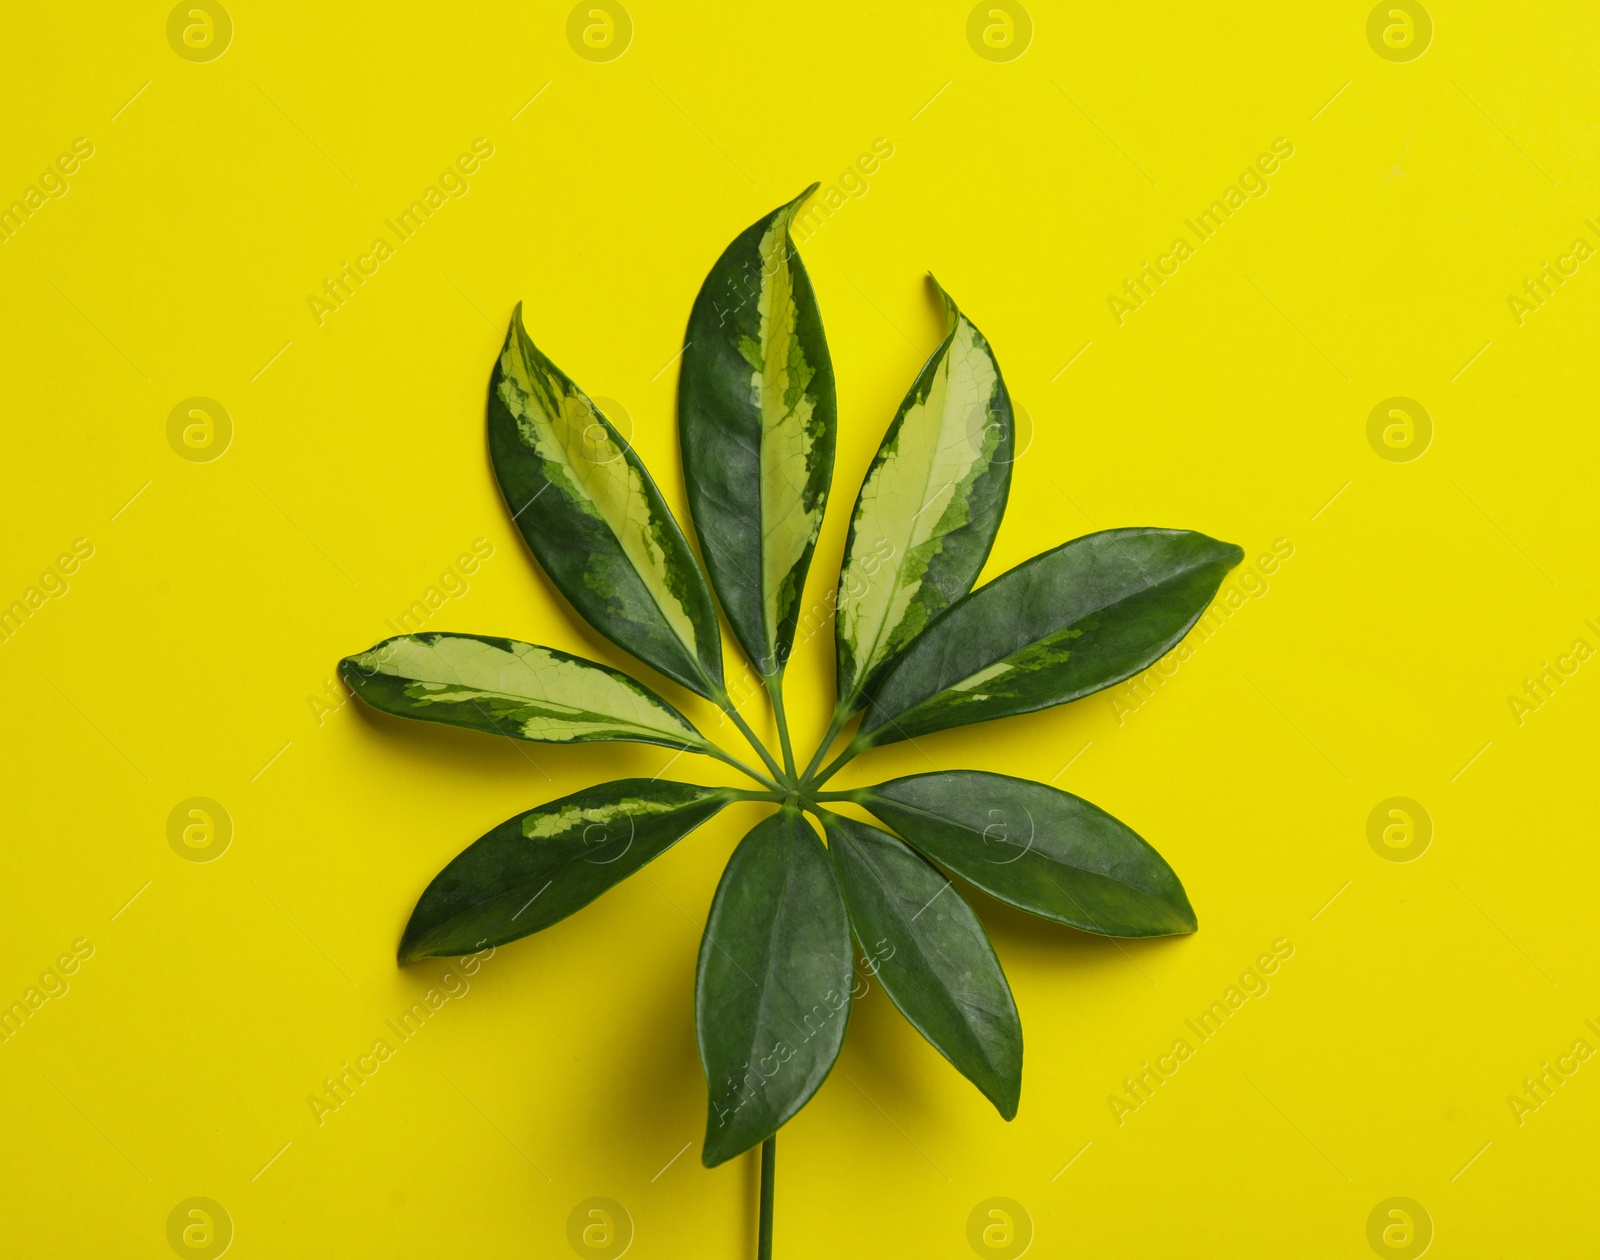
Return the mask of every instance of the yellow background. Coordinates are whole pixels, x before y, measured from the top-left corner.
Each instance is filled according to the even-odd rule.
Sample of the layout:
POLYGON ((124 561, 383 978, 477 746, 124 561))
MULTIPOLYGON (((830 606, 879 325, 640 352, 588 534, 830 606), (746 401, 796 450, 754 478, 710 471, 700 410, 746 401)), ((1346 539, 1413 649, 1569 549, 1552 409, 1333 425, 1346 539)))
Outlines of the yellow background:
MULTIPOLYGON (((735 233, 815 179, 830 184, 881 136, 895 154, 804 246, 834 355, 841 422, 834 492, 806 600, 826 598, 863 468, 941 325, 922 276, 931 268, 990 338, 1031 432, 987 575, 1096 526, 1181 525, 1293 558, 1135 712, 1108 698, 874 753, 839 782, 960 765, 1053 779, 1136 826, 1180 872, 1201 919, 1197 936, 1139 944, 1092 939, 977 900, 1016 993, 1028 1040, 1021 1115, 1006 1126, 875 990, 858 1006, 834 1076, 779 1140, 779 1254, 968 1256, 967 1216, 991 1195, 1023 1205, 1040 1256, 1364 1256, 1371 1209, 1398 1194, 1426 1207, 1439 1256, 1576 1254, 1590 1231, 1600 1060, 1583 1067, 1519 1126, 1507 1099, 1598 1024, 1593 773, 1600 662, 1585 664, 1519 726, 1507 699, 1600 621, 1593 500, 1599 258, 1518 325, 1506 299, 1600 217, 1594 84, 1600 17, 1593 5, 1432 4, 1433 46, 1404 65, 1373 52, 1364 4, 1034 5, 1032 47, 1008 64, 974 54, 964 4, 632 5, 633 45, 608 65, 581 60, 566 41, 566 6, 237 4, 231 48, 206 65, 173 53, 163 5, 23 6, 8 16, 3 204, 81 136, 95 156, 1 248, 5 605, 80 537, 94 555, 0 650, 7 707, 8 842, 0 898, 0 1002, 17 1001, 76 939, 95 953, 0 1049, 0 1251, 21 1256, 168 1256, 167 1214, 191 1195, 224 1205, 238 1256, 565 1255, 568 1212, 594 1194, 625 1205, 639 1256, 736 1257, 752 1251, 755 1160, 699 1167, 705 1097, 693 1038, 691 988, 700 928, 721 866, 757 808, 734 810, 547 935, 506 947, 320 1127, 306 1100, 442 977, 443 963, 398 970, 394 946, 416 897, 441 865, 494 822, 589 782, 661 769, 662 749, 526 745, 316 706, 338 657, 371 644, 480 536, 494 553, 429 626, 513 636, 628 663, 573 618, 527 556, 494 489, 482 437, 485 379, 515 301, 540 345, 590 393, 623 403, 640 453, 682 517, 672 360, 703 274, 735 233), (1294 158, 1121 327, 1105 301, 1281 136, 1294 158), (471 183, 320 326, 307 301, 480 136, 495 149, 471 183), (1121 1125, 1108 1102, 1279 938, 1295 950, 1270 983, 1121 1125), (166 840, 168 813, 196 794, 224 804, 236 833, 220 860, 183 862, 166 840), (1366 441, 1367 413, 1391 395, 1418 399, 1436 430, 1421 459, 1388 463, 1366 441), (196 394, 222 402, 236 431, 220 459, 186 463, 166 441, 168 412, 196 394), (1399 794, 1424 804, 1436 834, 1418 861, 1382 861, 1366 839, 1373 806, 1399 794)), ((815 738, 831 695, 831 627, 799 652, 788 689, 802 741, 815 738)), ((721 783, 722 766, 682 759, 672 774, 721 783)), ((715 714, 653 679, 709 728, 715 714)))

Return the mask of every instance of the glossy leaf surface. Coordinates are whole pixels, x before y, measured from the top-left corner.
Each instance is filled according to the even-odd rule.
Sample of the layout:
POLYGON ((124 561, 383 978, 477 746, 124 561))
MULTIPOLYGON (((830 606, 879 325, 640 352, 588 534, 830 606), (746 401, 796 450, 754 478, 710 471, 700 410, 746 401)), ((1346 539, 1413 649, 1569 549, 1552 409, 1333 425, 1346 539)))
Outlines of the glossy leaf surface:
POLYGON ((710 590, 682 532, 636 454, 589 398, 534 345, 524 328, 519 304, 491 379, 488 406, 488 441, 496 477, 520 532, 550 578, 579 613, 601 633, 643 661, 704 697, 715 698, 722 688, 721 642, 710 590))
POLYGON ((715 894, 700 951, 695 996, 696 1029, 709 1093, 707 1129, 702 1159, 712 1167, 762 1142, 797 1112, 822 1084, 838 1055, 848 1020, 853 980, 850 929, 843 897, 828 854, 809 822, 796 810, 784 809, 753 828, 734 850, 715 894))
POLYGON ((905 777, 850 793, 851 798, 875 814, 930 859, 1000 900, 1027 911, 1089 932, 1120 937, 1148 937, 1193 932, 1198 924, 1181 883, 1167 862, 1139 835, 1106 812, 1076 796, 1037 782, 977 771, 950 771, 905 777))
POLYGON ((1202 614, 1227 572, 1242 559, 1242 549, 1195 532, 1132 527, 1091 534, 1034 557, 956 602, 903 651, 872 691, 854 746, 859 749, 957 726, 1038 710, 1083 697, 1141 672, 1172 648, 1202 614))
POLYGON ((356 695, 374 708, 398 716, 446 724, 533 741, 557 743, 620 740, 687 749, 703 749, 707 742, 676 709, 632 678, 602 665, 545 647, 511 640, 460 634, 426 633, 392 638, 340 663, 340 673, 356 695))
POLYGON ((1012 406, 990 345, 941 289, 947 317, 947 336, 923 367, 891 423, 860 490, 850 526, 839 583, 836 624, 838 695, 848 705, 879 671, 939 613, 970 590, 989 554, 1006 505, 1014 446, 1012 406))
POLYGON ((1007 1121, 1015 1116, 1020 1095, 1022 1063, 1022 1029, 1013 997, 987 935, 975 913, 949 879, 891 834, 850 818, 828 813, 825 817, 830 852, 838 869, 852 925, 865 959, 891 999, 917 1030, 991 1101, 1007 1121))
POLYGON ((636 777, 595 786, 514 816, 481 837, 447 865, 422 893, 404 933, 398 957, 403 964, 426 957, 455 956, 514 940, 544 929, 578 910, 649 862, 721 809, 730 799, 726 790, 636 777))
POLYGON ((810 191, 766 216, 738 236, 712 267, 693 307, 686 335, 679 386, 679 427, 689 504, 710 576, 736 636, 762 675, 780 671, 792 647, 802 592, 828 495, 835 443, 835 396, 833 372, 814 290, 788 232, 792 221, 810 191))

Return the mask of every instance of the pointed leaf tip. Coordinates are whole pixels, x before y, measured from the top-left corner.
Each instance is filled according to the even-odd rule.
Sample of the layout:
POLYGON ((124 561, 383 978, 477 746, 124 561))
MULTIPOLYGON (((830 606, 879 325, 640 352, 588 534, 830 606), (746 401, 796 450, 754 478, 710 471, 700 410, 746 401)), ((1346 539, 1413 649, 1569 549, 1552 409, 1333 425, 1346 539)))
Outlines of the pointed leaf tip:
POLYGON ((767 217, 779 225, 787 239, 790 227, 797 216, 802 206, 820 187, 820 182, 813 182, 795 198, 779 207, 767 217))
POLYGON ((946 338, 953 332, 961 315, 959 308, 950 294, 937 279, 931 269, 928 273, 928 280, 935 287, 943 306, 946 318, 946 338))

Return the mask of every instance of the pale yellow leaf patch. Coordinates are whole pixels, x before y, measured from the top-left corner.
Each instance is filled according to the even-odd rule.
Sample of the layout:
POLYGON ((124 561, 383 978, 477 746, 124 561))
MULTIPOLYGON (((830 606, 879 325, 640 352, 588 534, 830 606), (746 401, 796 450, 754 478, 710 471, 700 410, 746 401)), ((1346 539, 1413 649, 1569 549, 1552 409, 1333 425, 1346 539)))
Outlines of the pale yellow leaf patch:
POLYGON ((586 663, 562 658, 535 644, 511 643, 508 650, 471 638, 451 638, 428 643, 416 638, 399 638, 357 659, 360 669, 404 678, 415 685, 408 692, 413 703, 511 703, 528 709, 516 715, 527 738, 555 742, 609 732, 644 734, 674 741, 698 741, 693 730, 642 692, 607 671, 586 663))
POLYGON ((813 401, 804 387, 809 381, 795 377, 808 370, 795 339, 798 313, 794 298, 787 229, 797 205, 776 216, 758 246, 762 265, 760 300, 760 365, 753 367, 751 379, 752 398, 761 415, 761 483, 760 490, 763 605, 769 650, 774 650, 779 624, 787 610, 779 606, 783 583, 815 539, 821 523, 821 502, 808 509, 804 501, 815 443, 812 427, 813 401))

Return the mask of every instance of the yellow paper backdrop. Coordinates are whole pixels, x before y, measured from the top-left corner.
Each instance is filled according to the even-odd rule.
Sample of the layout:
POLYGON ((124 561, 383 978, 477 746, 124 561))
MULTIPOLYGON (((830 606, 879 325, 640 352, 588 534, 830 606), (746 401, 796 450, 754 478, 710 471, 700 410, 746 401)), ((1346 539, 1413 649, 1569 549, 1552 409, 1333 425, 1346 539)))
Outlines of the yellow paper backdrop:
MULTIPOLYGON (((977 899, 1018 998, 1028 1041, 1021 1115, 1006 1126, 873 988, 829 1082, 779 1139, 779 1255, 1052 1256, 1361 1257, 1577 1255, 1589 1237, 1600 1076, 1594 907, 1600 619, 1593 490, 1600 230, 1594 5, 1358 4, 1013 5, 699 4, 415 6, 192 2, 17 7, 7 17, 0 193, 4 348, 3 601, 7 828, 0 910, 0 1002, 14 1006, 0 1050, 0 1252, 22 1256, 214 1256, 356 1256, 565 1256, 575 1208, 581 1256, 740 1257, 753 1249, 755 1160, 699 1167, 704 1109, 690 999, 700 927, 723 862, 758 809, 731 811, 567 923, 464 969, 393 963, 400 929, 426 881, 463 846, 507 815, 601 779, 660 771, 670 754, 636 746, 546 747, 379 719, 344 702, 331 671, 421 600, 429 627, 509 635, 628 663, 569 613, 526 555, 493 486, 482 437, 485 379, 515 301, 543 349, 618 416, 680 515, 674 359, 697 285, 728 240, 814 179, 826 187, 802 251, 819 293, 840 387, 836 487, 806 597, 826 603, 855 489, 893 408, 940 333, 930 268, 993 342, 1025 425, 1009 510, 986 575, 1099 526, 1195 527, 1247 548, 1208 635, 1158 673, 1059 711, 941 735, 866 757, 839 782, 960 765, 1039 777, 1086 796, 1138 828, 1180 872, 1202 922, 1192 938, 1124 944, 1071 933, 977 899), (334 1110, 325 1080, 371 1066, 334 1110), (421 1000, 408 1041, 389 1025, 421 1000)), ((790 669, 800 740, 814 739, 831 693, 831 626, 822 626, 790 669)), ((672 774, 723 783, 721 766, 683 757, 672 774)))

